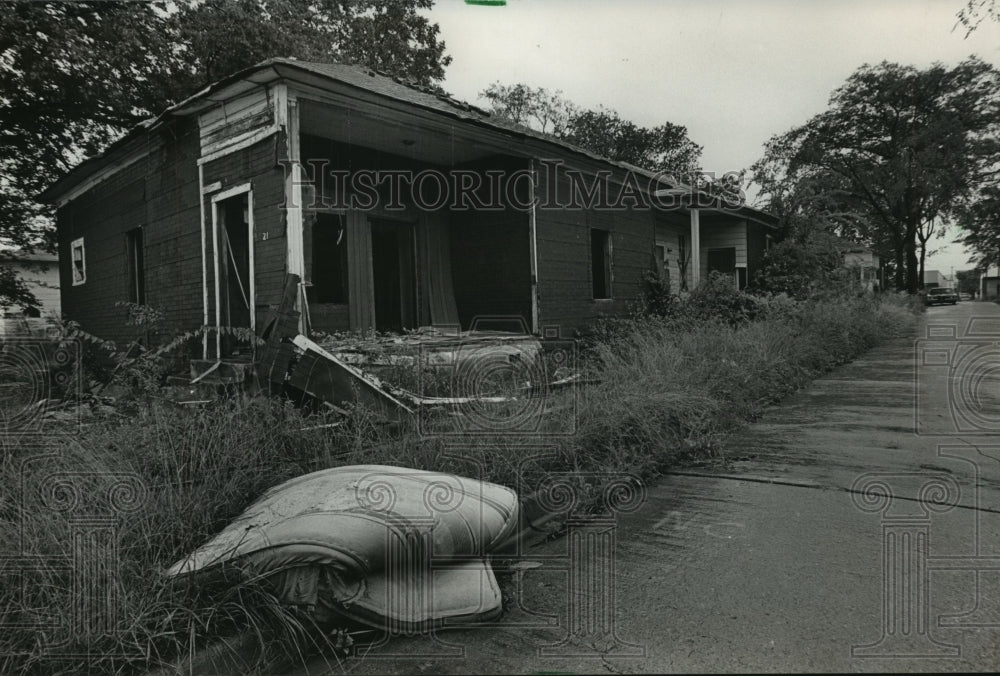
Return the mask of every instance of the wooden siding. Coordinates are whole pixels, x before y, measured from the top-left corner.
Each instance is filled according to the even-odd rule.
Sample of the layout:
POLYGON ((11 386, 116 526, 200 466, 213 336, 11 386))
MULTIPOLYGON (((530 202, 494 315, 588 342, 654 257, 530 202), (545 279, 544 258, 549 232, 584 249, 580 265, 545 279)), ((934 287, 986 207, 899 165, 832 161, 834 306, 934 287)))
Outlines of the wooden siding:
POLYGON ((747 267, 747 245, 746 222, 742 220, 728 220, 703 218, 701 222, 701 257, 700 267, 703 279, 707 277, 708 271, 708 249, 727 248, 735 248, 736 260, 735 264, 737 268, 747 267))
MULTIPOLYGON (((652 267, 654 250, 654 213, 650 210, 637 209, 605 211, 552 207, 536 211, 538 262, 538 298, 540 327, 560 327, 564 336, 569 336, 601 317, 624 314, 638 295, 641 275, 652 267), (612 248, 612 300, 593 300, 590 229, 608 230, 611 234, 612 248)), ((568 179, 560 175, 559 194, 568 195, 571 189, 568 179)), ((541 195, 547 187, 541 184, 537 189, 541 195)), ((545 181, 544 174, 539 174, 540 183, 545 181)))
POLYGON ((153 146, 153 150, 138 162, 116 173, 57 211, 57 227, 60 255, 60 282, 64 315, 80 322, 84 330, 107 339, 129 340, 135 337, 136 329, 125 325, 126 311, 115 303, 129 300, 127 267, 125 263, 125 232, 136 227, 144 228, 145 249, 146 304, 161 310, 166 315, 166 330, 189 330, 200 326, 202 309, 197 170, 198 132, 195 124, 187 123, 136 142, 153 146), (70 241, 80 237, 84 239, 87 278, 84 284, 73 286, 70 265, 70 241))
POLYGON ((275 125, 275 98, 271 89, 261 87, 219 105, 200 115, 200 144, 202 156, 206 156, 249 137, 256 132, 275 125))
MULTIPOLYGON (((220 182, 222 190, 249 182, 252 186, 254 233, 253 239, 255 276, 256 314, 258 326, 264 321, 268 308, 280 301, 287 265, 286 215, 283 206, 285 202, 284 167, 279 163, 285 156, 285 145, 283 135, 277 134, 248 147, 234 152, 204 165, 204 185, 220 182)), ((206 235, 208 242, 208 271, 210 322, 214 322, 214 273, 211 230, 212 214, 211 195, 205 195, 206 235)))

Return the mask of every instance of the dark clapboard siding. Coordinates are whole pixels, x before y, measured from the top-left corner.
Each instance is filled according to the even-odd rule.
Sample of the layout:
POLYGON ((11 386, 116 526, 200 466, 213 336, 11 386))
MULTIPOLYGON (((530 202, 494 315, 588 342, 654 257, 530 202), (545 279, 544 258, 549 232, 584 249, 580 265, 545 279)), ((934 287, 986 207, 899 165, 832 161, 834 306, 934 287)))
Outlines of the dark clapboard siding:
MULTIPOLYGON (((600 317, 623 314, 638 295, 640 277, 652 264, 654 228, 653 212, 645 209, 602 210, 552 206, 536 210, 536 237, 538 253, 538 298, 540 327, 560 327, 564 336, 572 336, 574 331, 581 330, 600 317), (612 242, 612 300, 594 300, 592 296, 592 276, 590 252, 590 229, 610 230, 612 242)), ((559 194, 568 195, 570 189, 568 180, 560 178, 559 194)))
MULTIPOLYGON (((138 149, 147 144, 153 149, 145 158, 118 171, 57 211, 61 282, 64 314, 80 323, 87 332, 112 340, 130 340, 136 336, 136 328, 127 326, 125 310, 115 303, 128 300, 125 232, 140 225, 144 231, 146 304, 164 311, 167 331, 189 331, 202 325, 202 263, 197 161, 199 145, 197 122, 185 121, 171 130, 140 137, 132 145, 138 149), (87 282, 79 286, 72 286, 70 242, 82 236, 85 245, 87 282)), ((205 185, 221 180, 224 189, 252 180, 254 202, 256 287, 259 318, 265 305, 278 301, 285 270, 284 180, 282 167, 275 162, 285 154, 283 138, 273 137, 205 165, 205 185)), ((207 234, 211 224, 211 204, 209 195, 205 198, 207 234)), ((208 262, 210 300, 214 298, 212 288, 212 260, 210 251, 208 262)))
POLYGON ((57 222, 60 256, 60 278, 64 315, 80 322, 84 329, 103 338, 126 340, 136 337, 136 328, 125 325, 126 311, 115 303, 129 300, 125 233, 132 228, 143 227, 146 303, 165 312, 167 329, 188 330, 201 324, 201 254, 197 197, 197 170, 198 134, 196 124, 182 123, 170 130, 136 139, 131 148, 150 147, 149 155, 119 171, 58 211, 57 222), (73 286, 70 265, 70 243, 80 237, 84 238, 87 281, 79 286, 73 286))

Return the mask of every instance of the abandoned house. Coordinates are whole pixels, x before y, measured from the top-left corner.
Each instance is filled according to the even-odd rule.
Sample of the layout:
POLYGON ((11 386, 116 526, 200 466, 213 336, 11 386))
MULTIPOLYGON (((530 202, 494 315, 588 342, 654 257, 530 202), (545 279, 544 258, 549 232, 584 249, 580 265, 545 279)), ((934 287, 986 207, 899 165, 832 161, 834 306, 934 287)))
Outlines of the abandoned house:
MULTIPOLYGON (((160 308, 172 329, 231 326, 255 329, 280 299, 286 274, 299 275, 300 331, 400 330, 429 325, 471 326, 478 317, 511 317, 533 334, 569 337, 598 317, 622 313, 639 293, 639 279, 650 268, 669 276, 673 289, 691 288, 713 269, 729 275, 740 288, 754 276, 777 220, 750 207, 678 202, 673 208, 645 207, 657 194, 679 195, 685 189, 651 172, 603 158, 429 90, 415 88, 358 66, 318 64, 277 57, 213 84, 143 124, 54 183, 41 197, 56 206, 63 312, 96 336, 113 339, 131 337, 121 301, 160 308)), ((224 356, 225 340, 205 340, 205 358, 224 356)))

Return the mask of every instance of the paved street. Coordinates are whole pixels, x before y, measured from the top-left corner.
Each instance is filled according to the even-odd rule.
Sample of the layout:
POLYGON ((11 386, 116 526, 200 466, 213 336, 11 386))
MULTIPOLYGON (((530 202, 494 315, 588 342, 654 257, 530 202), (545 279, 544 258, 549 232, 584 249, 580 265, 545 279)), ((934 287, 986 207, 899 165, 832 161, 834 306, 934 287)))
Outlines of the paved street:
MULTIPOLYGON (((574 599, 564 563, 571 537, 551 542, 527 557, 544 564, 524 572, 519 603, 493 627, 455 630, 438 635, 452 647, 423 638, 400 638, 381 648, 397 657, 354 659, 332 669, 364 673, 618 672, 996 670, 1000 665, 1000 573, 982 570, 1000 567, 1000 438, 1000 412, 995 394, 1000 377, 993 336, 1000 336, 1000 308, 993 304, 967 302, 927 310, 915 338, 896 340, 831 373, 775 408, 730 443, 731 462, 672 474, 649 488, 642 508, 618 518, 614 600, 599 594, 602 569, 594 568, 574 599), (570 598, 576 611, 594 612, 595 623, 572 624, 566 617, 570 598), (614 626, 599 623, 599 610, 614 605, 614 626), (575 636, 558 655, 546 654, 570 632, 575 636), (545 613, 559 617, 559 627, 517 626, 545 623, 545 613), (890 503, 879 497, 888 489, 895 497, 890 503)), ((316 660, 308 671, 322 674, 329 668, 316 660)))

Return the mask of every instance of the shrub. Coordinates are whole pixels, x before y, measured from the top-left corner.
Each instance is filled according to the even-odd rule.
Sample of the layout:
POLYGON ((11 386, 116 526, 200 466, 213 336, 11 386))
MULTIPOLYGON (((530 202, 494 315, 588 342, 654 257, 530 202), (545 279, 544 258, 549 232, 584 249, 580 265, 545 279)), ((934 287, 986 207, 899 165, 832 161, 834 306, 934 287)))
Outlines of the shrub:
POLYGON ((848 279, 843 263, 843 256, 833 236, 821 231, 809 230, 797 234, 774 245, 766 252, 761 268, 752 282, 755 290, 771 293, 784 293, 797 298, 806 298, 816 293, 821 293, 844 286, 848 279))

